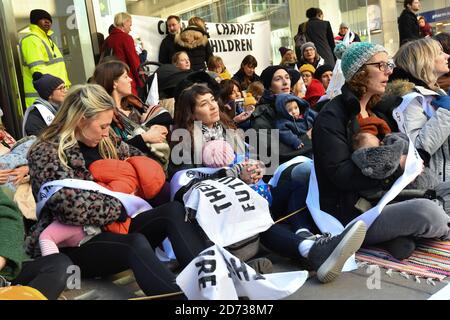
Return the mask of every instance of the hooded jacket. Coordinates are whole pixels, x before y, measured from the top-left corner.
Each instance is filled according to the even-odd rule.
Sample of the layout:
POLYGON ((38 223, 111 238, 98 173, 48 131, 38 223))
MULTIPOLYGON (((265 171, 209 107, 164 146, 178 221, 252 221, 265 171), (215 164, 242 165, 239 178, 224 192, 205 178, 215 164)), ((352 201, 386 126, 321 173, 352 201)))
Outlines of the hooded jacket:
MULTIPOLYGON (((448 181, 450 176, 450 139, 450 111, 439 107, 431 117, 424 112, 423 106, 420 100, 424 99, 429 106, 433 109, 431 102, 441 94, 429 89, 424 82, 415 78, 401 69, 396 69, 390 80, 396 80, 389 83, 386 91, 386 95, 399 96, 403 97, 409 93, 416 92, 421 96, 412 100, 404 111, 405 124, 407 133, 413 141, 416 148, 424 151, 428 157, 423 160, 427 161, 429 158, 429 166, 440 182, 448 181)), ((424 158, 424 152, 420 154, 424 158)))
POLYGON ((277 113, 276 128, 280 130, 280 140, 294 149, 298 149, 303 142, 301 141, 300 136, 306 134, 307 131, 313 127, 313 124, 317 114, 309 108, 309 104, 304 100, 296 96, 289 94, 282 94, 277 96, 275 104, 277 113), (300 112, 304 117, 301 119, 296 119, 288 113, 285 105, 293 100, 298 104, 300 112))
POLYGON ((128 34, 118 28, 114 28, 106 39, 103 45, 102 52, 107 48, 112 49, 115 57, 129 66, 130 70, 129 75, 133 80, 132 85, 133 94, 137 96, 137 88, 143 86, 142 82, 140 79, 139 75, 140 59, 135 49, 134 41, 132 37, 128 34))
POLYGON ((191 62, 191 69, 195 71, 204 70, 209 59, 213 54, 212 48, 208 40, 209 36, 206 31, 199 27, 195 26, 188 26, 179 34, 175 35, 175 52, 184 51, 188 54, 191 62))

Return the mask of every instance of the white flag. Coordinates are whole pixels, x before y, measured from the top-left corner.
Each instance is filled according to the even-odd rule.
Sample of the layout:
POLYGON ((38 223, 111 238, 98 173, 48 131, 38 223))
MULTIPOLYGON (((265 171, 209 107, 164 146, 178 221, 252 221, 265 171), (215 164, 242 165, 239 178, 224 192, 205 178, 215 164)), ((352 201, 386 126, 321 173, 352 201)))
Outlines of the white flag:
POLYGON ((195 185, 185 194, 183 198, 186 208, 190 208, 196 211, 196 219, 211 241, 220 246, 225 247, 248 238, 265 231, 271 227, 274 223, 271 216, 268 203, 264 198, 246 184, 237 178, 230 177, 226 177, 218 180, 207 180, 200 182, 195 185))
POLYGON ((159 103, 159 95, 158 78, 157 73, 154 73, 154 78, 150 89, 145 103, 150 106, 158 105, 159 103))
POLYGON ((308 271, 301 271, 262 275, 221 247, 215 245, 204 251, 187 266, 177 278, 176 281, 189 300, 236 300, 240 297, 247 297, 251 300, 276 300, 285 298, 293 294, 304 284, 308 277, 308 271))

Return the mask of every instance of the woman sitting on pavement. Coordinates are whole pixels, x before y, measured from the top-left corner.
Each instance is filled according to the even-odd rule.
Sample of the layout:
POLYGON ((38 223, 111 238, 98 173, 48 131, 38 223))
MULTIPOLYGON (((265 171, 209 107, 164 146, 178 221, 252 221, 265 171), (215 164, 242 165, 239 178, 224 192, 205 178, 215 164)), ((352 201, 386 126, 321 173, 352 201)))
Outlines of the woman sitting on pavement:
MULTIPOLYGON (((112 223, 123 222, 130 210, 129 204, 115 196, 88 187, 92 182, 93 178, 88 168, 94 161, 107 158, 124 160, 132 156, 143 155, 139 150, 118 140, 110 131, 114 110, 114 101, 100 85, 83 85, 72 88, 57 115, 54 122, 40 137, 38 141, 31 149, 29 155, 30 176, 34 195, 38 200, 43 199, 44 203, 39 215, 39 220, 31 230, 27 238, 27 253, 34 257, 40 256, 38 241, 40 233, 55 219, 66 224, 80 226, 95 226, 101 228, 112 223), (49 184, 65 186, 51 190, 42 187, 49 184), (45 191, 52 193, 44 196, 45 191)), ((62 249, 82 271, 82 276, 88 278, 105 276, 115 274, 131 268, 138 284, 145 294, 150 295, 180 292, 179 287, 175 283, 175 276, 156 257, 154 250, 168 235, 171 241, 178 260, 183 267, 207 247, 198 236, 200 231, 193 225, 184 221, 185 211, 183 206, 175 201, 141 213, 132 219, 128 234, 119 234, 103 232, 94 236, 78 247, 62 249)))
POLYGON ((169 147, 166 141, 166 136, 168 132, 168 128, 172 122, 172 118, 167 110, 157 106, 146 106, 135 96, 131 92, 131 84, 132 80, 128 75, 128 67, 123 63, 119 61, 111 61, 100 64, 96 68, 94 74, 94 82, 101 85, 114 100, 116 107, 114 121, 112 127, 118 136, 119 136, 125 141, 156 160, 160 161, 162 165, 168 165, 169 147))
MULTIPOLYGON (((397 172, 389 179, 377 180, 365 176, 352 160, 352 143, 351 138, 360 121, 370 116, 374 116, 374 107, 380 96, 384 94, 389 76, 392 72, 393 65, 388 61, 388 54, 382 46, 366 43, 352 43, 342 56, 342 70, 346 81, 341 94, 329 102, 322 110, 316 119, 313 130, 314 161, 320 197, 320 209, 328 213, 345 225, 362 214, 365 209, 359 209, 360 191, 377 189, 389 190, 395 180, 402 172, 397 172)), ((407 258, 415 249, 414 238, 448 238, 450 230, 449 225, 450 219, 442 208, 433 201, 426 199, 413 199, 387 205, 368 229, 365 242, 368 246, 381 244, 395 257, 399 259, 407 258)), ((404 169, 406 157, 403 156, 400 167, 404 169)), ((417 45, 412 42, 411 46, 417 45)))
POLYGON ((52 122, 58 109, 64 100, 67 89, 63 80, 50 74, 42 74, 36 71, 33 75, 33 84, 40 97, 26 110, 23 120, 23 136, 29 136, 33 135, 38 136, 52 122))
MULTIPOLYGON (((340 273, 345 262, 359 247, 364 239, 365 229, 364 223, 360 222, 349 226, 342 234, 334 237, 328 236, 315 236, 307 229, 305 218, 306 214, 302 213, 288 219, 288 223, 284 225, 274 225, 267 231, 261 234, 261 240, 265 247, 284 256, 301 260, 307 259, 313 269, 318 271, 318 277, 321 282, 328 282, 334 280, 340 273)), ((223 117, 212 91, 204 85, 195 85, 184 90, 177 101, 177 112, 175 118, 176 127, 187 129, 191 136, 192 143, 186 143, 182 150, 190 155, 200 141, 204 143, 225 138, 225 129, 233 128, 223 117), (202 139, 194 138, 194 121, 200 121, 202 126, 201 131, 202 139)), ((275 218, 299 208, 304 204, 307 192, 307 184, 311 162, 304 162, 299 164, 291 166, 284 171, 277 186, 272 192, 273 202, 271 210, 275 218)), ((244 161, 244 163, 218 171, 215 177, 234 176, 249 184, 256 184, 261 180, 264 170, 258 163, 244 161)), ((191 164, 179 165, 178 170, 192 168, 191 164)), ((241 137, 233 136, 234 140, 241 137)))

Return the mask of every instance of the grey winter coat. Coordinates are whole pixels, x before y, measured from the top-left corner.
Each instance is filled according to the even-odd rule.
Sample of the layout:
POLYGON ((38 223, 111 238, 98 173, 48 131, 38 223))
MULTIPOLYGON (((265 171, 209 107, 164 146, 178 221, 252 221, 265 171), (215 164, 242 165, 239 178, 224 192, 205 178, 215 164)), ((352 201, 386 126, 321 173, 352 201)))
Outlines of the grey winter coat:
POLYGON ((414 91, 418 92, 421 96, 412 100, 403 113, 406 127, 406 132, 415 144, 416 149, 421 149, 427 152, 430 156, 430 161, 429 165, 431 170, 436 176, 439 182, 449 181, 450 173, 450 139, 450 111, 442 108, 437 109, 435 113, 432 117, 427 116, 424 110, 420 99, 425 99, 426 103, 432 108, 430 103, 439 93, 417 85, 413 86, 406 81, 400 81, 390 84, 390 93, 399 95, 403 97, 407 94, 414 91), (405 88, 409 88, 408 92, 405 88))

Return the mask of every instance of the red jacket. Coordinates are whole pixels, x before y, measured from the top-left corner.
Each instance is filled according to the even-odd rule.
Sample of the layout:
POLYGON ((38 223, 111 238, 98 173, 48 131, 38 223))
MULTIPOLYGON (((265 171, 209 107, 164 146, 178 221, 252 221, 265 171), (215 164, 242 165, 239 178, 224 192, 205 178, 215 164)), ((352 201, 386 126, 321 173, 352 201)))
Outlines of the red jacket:
POLYGON ((132 88, 134 95, 137 95, 137 87, 142 87, 143 85, 139 77, 139 72, 140 60, 138 55, 135 49, 134 41, 132 37, 128 34, 117 28, 114 28, 108 37, 106 38, 102 48, 102 53, 105 48, 109 48, 113 49, 113 53, 117 58, 125 63, 129 66, 130 70, 129 76, 133 79, 132 88))
POLYGON ((311 108, 314 110, 314 108, 320 98, 324 95, 325 95, 325 90, 322 84, 319 80, 315 79, 313 79, 311 83, 307 88, 306 94, 304 98, 306 100, 310 103, 311 108))

